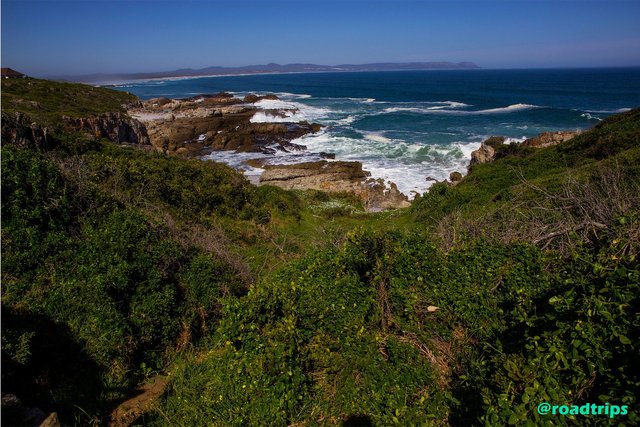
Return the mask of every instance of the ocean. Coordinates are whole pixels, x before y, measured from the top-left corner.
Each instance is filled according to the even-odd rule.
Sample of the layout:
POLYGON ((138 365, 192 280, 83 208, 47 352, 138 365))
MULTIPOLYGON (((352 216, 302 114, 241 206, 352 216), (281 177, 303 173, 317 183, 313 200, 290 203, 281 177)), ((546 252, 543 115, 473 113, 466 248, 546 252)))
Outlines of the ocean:
MULTIPOLYGON (((324 124, 321 133, 305 136, 292 142, 308 146, 308 153, 280 154, 268 160, 272 163, 287 163, 318 159, 313 153, 324 152, 335 153, 336 160, 360 161, 373 177, 392 181, 407 195, 424 192, 432 183, 427 177, 443 181, 453 171, 465 172, 472 152, 490 135, 506 136, 510 142, 520 141, 546 131, 587 129, 612 114, 640 106, 640 68, 615 69, 513 70, 446 70, 379 72, 277 74, 148 80, 114 85, 115 89, 131 92, 143 99, 158 97, 182 98, 201 94, 225 91, 238 95, 275 93, 281 100, 260 100, 256 105, 266 110, 282 109, 287 117, 275 116, 260 111, 251 120, 260 122, 305 121, 324 124)), ((241 163, 246 159, 265 155, 214 152, 206 159, 225 162, 250 174, 260 174, 259 170, 241 163)))

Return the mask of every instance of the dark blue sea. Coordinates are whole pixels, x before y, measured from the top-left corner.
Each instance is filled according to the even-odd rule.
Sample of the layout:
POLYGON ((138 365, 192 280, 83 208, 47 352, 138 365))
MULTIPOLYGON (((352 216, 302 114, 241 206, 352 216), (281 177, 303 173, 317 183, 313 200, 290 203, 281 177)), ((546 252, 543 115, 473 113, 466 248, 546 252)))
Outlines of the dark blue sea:
MULTIPOLYGON (((275 93, 281 101, 262 100, 255 105, 265 110, 282 109, 288 118, 258 112, 252 121, 307 121, 322 123, 326 127, 318 134, 306 136, 295 142, 306 145, 310 152, 331 152, 336 154, 336 160, 360 160, 373 177, 394 181, 406 195, 413 191, 423 192, 431 183, 424 178, 429 176, 441 180, 455 170, 465 173, 471 152, 490 135, 504 135, 511 141, 520 141, 546 131, 584 129, 590 128, 609 115, 640 106, 640 68, 619 69, 523 70, 473 70, 282 74, 149 80, 115 85, 116 89, 132 92, 143 99, 155 97, 189 97, 199 94, 226 91, 238 95, 275 93)), ((240 163, 253 155, 214 152, 209 159, 224 161, 253 174, 259 171, 240 163)), ((295 160, 282 153, 269 161, 276 163, 295 160)), ((300 155, 296 154, 295 161, 300 161, 300 155)))

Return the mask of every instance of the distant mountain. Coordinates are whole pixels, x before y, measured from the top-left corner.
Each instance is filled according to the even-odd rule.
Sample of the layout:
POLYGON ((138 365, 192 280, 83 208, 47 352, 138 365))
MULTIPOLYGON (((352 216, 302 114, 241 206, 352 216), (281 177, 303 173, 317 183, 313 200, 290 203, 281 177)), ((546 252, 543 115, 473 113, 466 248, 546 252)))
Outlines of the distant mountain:
POLYGON ((252 65, 240 67, 225 67, 213 66, 200 69, 187 68, 164 72, 115 74, 94 74, 78 76, 60 76, 57 80, 73 81, 91 83, 158 78, 198 76, 232 75, 247 74, 274 73, 321 72, 385 71, 446 69, 476 69, 480 67, 471 62, 461 62, 457 63, 447 62, 411 62, 407 63, 386 63, 354 64, 345 64, 333 66, 310 64, 302 64, 298 63, 281 65, 282 64, 271 63, 264 65, 252 65))

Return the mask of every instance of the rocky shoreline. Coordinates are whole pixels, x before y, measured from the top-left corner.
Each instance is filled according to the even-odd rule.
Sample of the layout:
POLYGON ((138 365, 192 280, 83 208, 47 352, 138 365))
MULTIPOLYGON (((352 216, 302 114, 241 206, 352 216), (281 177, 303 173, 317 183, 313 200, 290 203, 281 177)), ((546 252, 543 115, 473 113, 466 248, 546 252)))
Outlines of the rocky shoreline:
MULTIPOLYGON (((281 110, 266 110, 258 108, 255 103, 264 100, 279 100, 275 95, 248 95, 241 99, 225 92, 212 95, 202 95, 185 99, 155 98, 129 106, 128 112, 132 119, 146 127, 150 144, 158 151, 166 154, 200 158, 215 151, 233 151, 237 153, 258 153, 268 155, 306 151, 307 147, 291 142, 302 136, 320 131, 322 126, 316 123, 296 122, 258 123, 250 121, 258 111, 277 117, 286 117, 281 110)), ((269 164, 268 158, 246 160, 247 165, 265 170, 258 180, 251 180, 256 185, 272 185, 287 189, 313 189, 331 192, 350 192, 361 199, 367 211, 373 212, 410 206, 409 198, 400 192, 395 184, 370 178, 370 173, 363 170, 361 162, 330 162, 326 160, 291 164, 269 164)), ((316 153, 319 158, 330 159, 336 157, 331 153, 316 153)))
POLYGON ((303 122, 297 123, 252 123, 251 119, 260 109, 252 104, 264 99, 278 99, 273 95, 261 96, 249 95, 242 99, 234 97, 230 94, 224 92, 211 95, 202 95, 185 99, 156 98, 145 101, 128 109, 129 115, 146 126, 150 141, 157 151, 191 157, 199 157, 214 150, 233 150, 237 152, 258 152, 266 154, 273 154, 277 151, 289 152, 303 150, 307 147, 291 143, 291 141, 309 133, 317 132, 321 129, 320 125, 303 122))
MULTIPOLYGON (((258 113, 284 118, 299 111, 268 110, 257 105, 262 100, 279 100, 275 95, 248 95, 240 99, 228 93, 222 93, 203 95, 182 99, 156 98, 125 105, 126 113, 110 113, 80 118, 62 117, 62 123, 69 129, 83 133, 87 138, 97 140, 105 138, 115 143, 133 144, 168 155, 192 158, 205 158, 215 152, 257 153, 259 158, 249 158, 243 162, 248 166, 265 170, 260 176, 249 176, 250 181, 256 185, 272 185, 287 189, 312 189, 330 192, 346 192, 354 194, 361 199, 366 210, 372 212, 411 206, 407 195, 400 192, 394 183, 372 178, 360 162, 330 161, 336 159, 333 153, 309 153, 306 146, 292 142, 305 135, 319 132, 323 125, 306 122, 255 122, 251 120, 258 113), (283 163, 275 155, 289 153, 304 154, 302 161, 294 163, 289 160, 283 163)), ((505 137, 493 136, 483 141, 478 149, 472 152, 466 174, 472 173, 474 167, 513 154, 517 151, 553 146, 579 135, 582 131, 544 132, 520 143, 507 144, 505 137)), ((14 116, 3 114, 2 136, 4 142, 20 146, 46 149, 50 143, 47 128, 34 123, 23 114, 18 113, 14 116)), ((463 180, 463 172, 453 171, 446 182, 455 185, 463 180)), ((429 181, 437 181, 429 176, 425 178, 429 181)))

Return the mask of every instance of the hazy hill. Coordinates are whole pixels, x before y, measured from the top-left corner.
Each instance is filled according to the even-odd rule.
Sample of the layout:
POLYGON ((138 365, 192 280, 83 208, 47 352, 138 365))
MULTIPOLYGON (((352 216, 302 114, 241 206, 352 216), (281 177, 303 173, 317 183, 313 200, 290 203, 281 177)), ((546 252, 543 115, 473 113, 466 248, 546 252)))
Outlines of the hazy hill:
POLYGON ((237 67, 226 67, 214 66, 197 69, 187 68, 163 72, 108 74, 96 74, 76 76, 60 76, 55 79, 91 83, 121 81, 156 78, 202 76, 251 74, 270 73, 328 72, 380 71, 419 70, 444 69, 475 69, 479 68, 476 64, 469 62, 452 63, 448 62, 413 62, 409 63, 381 63, 359 64, 345 64, 333 66, 310 64, 288 64, 282 65, 274 63, 263 65, 253 65, 237 67))

